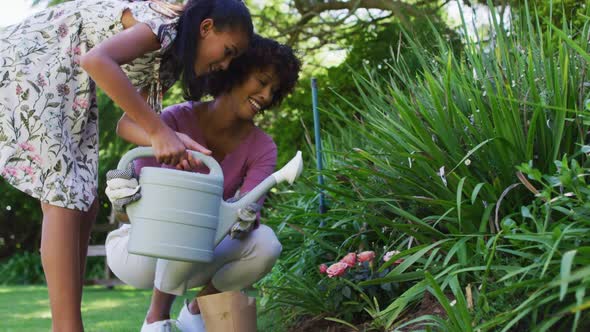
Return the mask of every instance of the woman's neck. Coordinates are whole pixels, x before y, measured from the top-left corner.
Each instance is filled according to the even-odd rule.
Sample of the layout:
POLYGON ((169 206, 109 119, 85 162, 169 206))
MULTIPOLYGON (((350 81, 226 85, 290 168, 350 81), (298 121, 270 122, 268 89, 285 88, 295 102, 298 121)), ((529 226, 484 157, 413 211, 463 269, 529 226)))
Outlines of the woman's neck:
POLYGON ((210 130, 216 132, 229 133, 240 136, 245 130, 247 131, 253 126, 253 122, 249 120, 245 120, 241 119, 236 116, 235 107, 237 107, 233 101, 229 98, 225 98, 222 96, 208 102, 203 103, 202 121, 200 123, 210 130))

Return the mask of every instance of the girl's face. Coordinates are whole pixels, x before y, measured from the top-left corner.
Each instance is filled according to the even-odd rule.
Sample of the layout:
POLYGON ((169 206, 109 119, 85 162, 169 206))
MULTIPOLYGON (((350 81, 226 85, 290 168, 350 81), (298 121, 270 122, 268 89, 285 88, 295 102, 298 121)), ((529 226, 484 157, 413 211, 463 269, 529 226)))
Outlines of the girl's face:
POLYGON ((219 70, 226 70, 232 60, 243 52, 247 47, 249 42, 246 34, 238 29, 232 29, 225 31, 219 31, 215 29, 212 19, 204 19, 200 26, 200 41, 194 65, 194 69, 197 76, 201 76, 219 70))
POLYGON ((269 106, 272 101, 274 95, 280 86, 279 79, 273 68, 269 67, 264 69, 254 70, 243 83, 232 89, 230 93, 234 105, 234 109, 238 118, 245 120, 250 120, 258 113, 269 106))

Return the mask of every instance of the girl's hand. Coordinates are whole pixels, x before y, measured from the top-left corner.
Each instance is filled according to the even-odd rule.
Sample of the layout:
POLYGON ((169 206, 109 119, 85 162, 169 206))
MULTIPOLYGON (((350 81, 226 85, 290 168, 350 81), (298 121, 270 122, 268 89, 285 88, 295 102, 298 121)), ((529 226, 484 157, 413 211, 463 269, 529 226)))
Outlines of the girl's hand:
MULTIPOLYGON (((205 148, 193 140, 187 135, 179 132, 176 132, 177 137, 182 141, 187 149, 197 151, 202 153, 206 155, 210 155, 211 151, 205 148)), ((183 160, 177 164, 176 168, 180 170, 193 171, 199 168, 203 163, 199 160, 194 158, 192 154, 187 152, 187 158, 183 160)))
POLYGON ((202 153, 206 155, 210 155, 211 151, 207 149, 195 141, 187 135, 183 133, 177 132, 176 133, 177 136, 187 149, 196 151, 202 153))
POLYGON ((149 136, 150 143, 154 150, 155 157, 158 162, 170 165, 176 165, 184 159, 186 158, 186 146, 178 137, 172 129, 165 125, 156 130, 154 134, 149 136))

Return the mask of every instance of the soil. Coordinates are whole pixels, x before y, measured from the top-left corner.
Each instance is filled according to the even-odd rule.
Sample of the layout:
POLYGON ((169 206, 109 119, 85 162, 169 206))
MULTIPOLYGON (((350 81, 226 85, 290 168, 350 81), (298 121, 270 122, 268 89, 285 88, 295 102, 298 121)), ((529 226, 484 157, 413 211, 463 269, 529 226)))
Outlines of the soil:
MULTIPOLYGON (((437 300, 430 292, 426 291, 422 300, 419 307, 414 311, 410 312, 407 317, 404 317, 404 322, 410 321, 424 315, 430 315, 437 316, 445 320, 448 317, 444 309, 437 300)), ((421 323, 414 323, 403 328, 398 331, 406 332, 420 330, 424 330, 425 326, 421 323)), ((454 300, 452 294, 445 294, 450 301, 454 300)))
MULTIPOLYGON (((323 315, 316 317, 309 317, 303 318, 295 325, 290 328, 287 332, 351 332, 356 330, 336 322, 325 320, 323 315)), ((438 316, 445 320, 448 317, 444 309, 430 292, 425 292, 422 300, 419 306, 406 314, 402 322, 407 322, 424 315, 429 315, 438 316)), ((409 332, 419 330, 424 330, 425 326, 420 323, 414 323, 397 331, 409 332)), ((370 328, 370 322, 359 325, 356 326, 358 332, 375 331, 379 331, 370 328)), ((446 294, 450 302, 454 299, 451 294, 446 294)))

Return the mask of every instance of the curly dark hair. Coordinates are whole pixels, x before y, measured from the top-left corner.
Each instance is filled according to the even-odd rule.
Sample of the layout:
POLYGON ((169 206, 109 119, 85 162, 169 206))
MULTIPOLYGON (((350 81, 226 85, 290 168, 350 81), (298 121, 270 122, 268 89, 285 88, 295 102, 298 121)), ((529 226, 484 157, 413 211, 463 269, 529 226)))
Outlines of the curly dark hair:
POLYGON ((248 48, 242 55, 232 61, 227 70, 214 73, 209 77, 208 84, 209 93, 214 97, 221 95, 230 91, 235 87, 245 82, 251 73, 258 70, 262 70, 272 67, 277 75, 280 85, 278 89, 273 95, 272 102, 265 108, 271 108, 279 105, 286 96, 292 92, 298 79, 301 66, 301 62, 295 55, 292 49, 288 46, 271 39, 259 36, 255 34, 252 38, 248 48))

